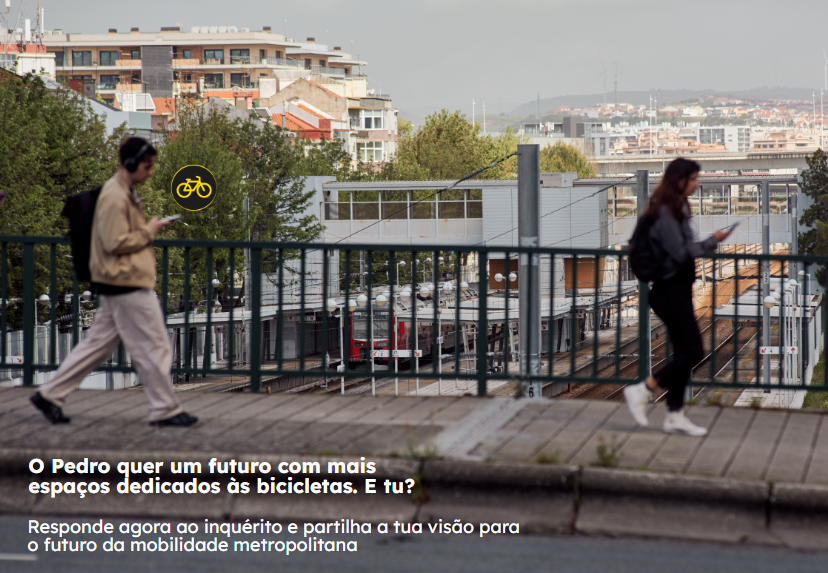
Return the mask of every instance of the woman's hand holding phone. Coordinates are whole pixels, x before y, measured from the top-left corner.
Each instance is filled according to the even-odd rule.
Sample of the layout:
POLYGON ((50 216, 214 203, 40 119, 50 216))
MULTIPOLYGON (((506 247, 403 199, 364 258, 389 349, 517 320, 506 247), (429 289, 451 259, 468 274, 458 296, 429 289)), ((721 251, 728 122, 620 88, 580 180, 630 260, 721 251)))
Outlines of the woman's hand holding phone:
POLYGON ((742 221, 738 221, 722 229, 714 232, 714 236, 718 242, 722 242, 728 238, 729 236, 742 221))

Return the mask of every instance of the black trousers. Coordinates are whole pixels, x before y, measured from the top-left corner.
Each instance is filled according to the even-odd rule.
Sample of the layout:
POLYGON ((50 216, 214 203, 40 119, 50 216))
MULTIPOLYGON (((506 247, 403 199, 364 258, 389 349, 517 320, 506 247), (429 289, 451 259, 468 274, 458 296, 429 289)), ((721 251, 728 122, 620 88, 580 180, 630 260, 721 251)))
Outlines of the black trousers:
POLYGON ((695 319, 692 298, 692 284, 682 280, 666 280, 664 281, 655 281, 649 296, 650 306, 655 313, 666 325, 670 338, 673 355, 673 359, 653 375, 659 386, 667 390, 667 403, 669 411, 676 411, 682 408, 684 403, 684 392, 689 380, 692 368, 701 361, 704 356, 702 339, 695 319))

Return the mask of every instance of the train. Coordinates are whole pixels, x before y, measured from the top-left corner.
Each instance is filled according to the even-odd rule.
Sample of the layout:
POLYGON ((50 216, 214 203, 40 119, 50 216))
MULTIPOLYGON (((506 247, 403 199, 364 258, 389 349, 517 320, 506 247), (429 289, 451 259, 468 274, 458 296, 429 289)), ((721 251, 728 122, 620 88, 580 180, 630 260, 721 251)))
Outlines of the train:
MULTIPOLYGON (((414 348, 414 340, 410 317, 398 318, 393 308, 374 306, 372 310, 373 318, 373 349, 379 352, 374 357, 374 365, 387 366, 393 365, 394 351, 400 351, 397 357, 401 362, 409 359, 414 348), (392 328, 389 332, 389 316, 391 320, 392 328)), ((369 308, 356 308, 351 314, 349 332, 346 332, 349 359, 352 367, 357 368, 361 365, 367 365, 371 354, 369 350, 369 308)), ((436 349, 435 324, 418 320, 417 335, 417 355, 421 358, 431 360, 433 354, 436 349)), ((443 351, 450 351, 454 344, 454 321, 443 321, 440 328, 445 343, 443 351)), ((423 311, 419 315, 426 320, 433 315, 427 311, 423 311)))

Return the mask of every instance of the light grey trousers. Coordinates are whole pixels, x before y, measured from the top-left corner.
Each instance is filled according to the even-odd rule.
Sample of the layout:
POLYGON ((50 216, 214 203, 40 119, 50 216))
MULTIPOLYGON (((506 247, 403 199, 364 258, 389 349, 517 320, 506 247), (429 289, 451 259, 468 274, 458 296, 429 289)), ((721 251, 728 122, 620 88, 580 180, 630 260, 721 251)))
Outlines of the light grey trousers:
POLYGON ((84 378, 116 350, 121 339, 131 357, 150 404, 149 417, 150 421, 167 419, 180 413, 182 409, 172 389, 170 370, 172 363, 171 345, 163 320, 163 316, 154 292, 148 289, 141 289, 130 293, 111 296, 101 294, 99 307, 87 337, 72 350, 50 381, 41 388, 40 393, 46 399, 62 407, 67 396, 78 387, 84 378))

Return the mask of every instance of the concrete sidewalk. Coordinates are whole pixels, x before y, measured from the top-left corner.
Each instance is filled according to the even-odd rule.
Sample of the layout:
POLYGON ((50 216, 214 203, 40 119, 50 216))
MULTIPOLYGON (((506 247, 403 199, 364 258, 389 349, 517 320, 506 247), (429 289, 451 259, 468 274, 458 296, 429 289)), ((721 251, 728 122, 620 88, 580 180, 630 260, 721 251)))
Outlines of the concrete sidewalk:
POLYGON ((52 427, 28 402, 33 389, 0 389, 0 512, 32 514, 96 514, 179 517, 315 519, 323 516, 431 521, 461 518, 521 522, 521 531, 647 535, 825 548, 828 529, 828 424, 823 413, 742 408, 690 407, 690 419, 710 429, 707 437, 701 439, 661 433, 664 406, 652 406, 649 429, 636 426, 624 403, 568 400, 450 397, 382 397, 193 393, 179 393, 186 409, 202 420, 190 429, 150 427, 146 422, 147 403, 141 391, 78 391, 71 396, 65 409, 73 423, 52 427), (278 498, 278 502, 227 494, 199 500, 157 496, 108 496, 105 503, 28 494, 28 460, 34 457, 109 460, 207 461, 211 457, 259 460, 299 459, 364 456, 378 462, 378 479, 417 477, 424 489, 412 500, 405 496, 355 496, 347 500, 319 497, 313 500, 278 498))

